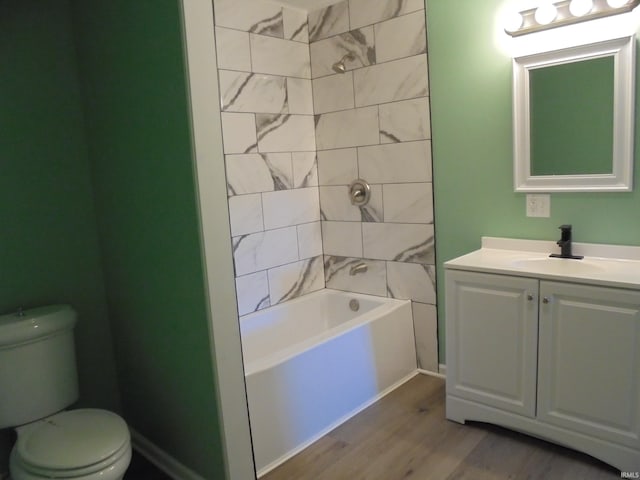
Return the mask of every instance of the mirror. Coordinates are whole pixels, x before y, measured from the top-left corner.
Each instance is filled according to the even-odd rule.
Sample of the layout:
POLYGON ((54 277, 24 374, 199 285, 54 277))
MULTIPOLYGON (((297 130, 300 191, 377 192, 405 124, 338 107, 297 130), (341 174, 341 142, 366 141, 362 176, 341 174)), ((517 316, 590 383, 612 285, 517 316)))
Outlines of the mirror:
POLYGON ((635 66, 635 37, 631 36, 608 41, 514 58, 514 191, 525 192, 600 191, 628 191, 632 189, 633 157, 635 66))

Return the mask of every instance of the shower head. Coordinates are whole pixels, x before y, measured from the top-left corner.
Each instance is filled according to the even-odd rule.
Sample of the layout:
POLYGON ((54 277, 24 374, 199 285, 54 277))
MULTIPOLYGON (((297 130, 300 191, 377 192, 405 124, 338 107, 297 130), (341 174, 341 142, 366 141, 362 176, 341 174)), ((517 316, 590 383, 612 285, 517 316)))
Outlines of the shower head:
POLYGON ((349 52, 349 53, 345 54, 340 60, 332 65, 332 68, 334 72, 339 73, 345 73, 346 71, 345 61, 350 60, 350 61, 355 59, 355 58, 354 54, 349 52))

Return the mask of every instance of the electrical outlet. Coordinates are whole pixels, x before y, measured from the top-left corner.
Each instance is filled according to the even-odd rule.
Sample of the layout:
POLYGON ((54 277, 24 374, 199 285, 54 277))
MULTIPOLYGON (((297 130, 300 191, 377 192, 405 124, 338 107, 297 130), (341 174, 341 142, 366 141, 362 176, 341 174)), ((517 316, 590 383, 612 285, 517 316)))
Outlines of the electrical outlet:
POLYGON ((526 215, 529 217, 550 217, 550 195, 546 194, 528 194, 526 197, 526 215))

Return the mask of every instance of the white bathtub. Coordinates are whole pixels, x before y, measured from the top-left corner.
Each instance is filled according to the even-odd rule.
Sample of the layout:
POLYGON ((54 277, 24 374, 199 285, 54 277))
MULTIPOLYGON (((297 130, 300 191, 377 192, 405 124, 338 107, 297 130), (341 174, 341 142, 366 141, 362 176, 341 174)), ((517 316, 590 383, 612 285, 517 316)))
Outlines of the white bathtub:
POLYGON ((325 289, 241 318, 242 343, 253 444, 258 476, 263 475, 413 376, 417 371, 413 325, 410 301, 348 293, 325 289), (354 299, 359 302, 359 311, 353 312, 348 303, 354 299))

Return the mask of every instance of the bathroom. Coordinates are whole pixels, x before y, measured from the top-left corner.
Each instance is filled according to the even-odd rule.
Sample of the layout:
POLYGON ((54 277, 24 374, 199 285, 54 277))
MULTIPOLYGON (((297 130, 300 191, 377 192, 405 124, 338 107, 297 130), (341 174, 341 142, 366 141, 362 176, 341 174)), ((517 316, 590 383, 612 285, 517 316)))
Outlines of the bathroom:
MULTIPOLYGON (((208 184, 218 186, 209 191, 194 183, 181 34, 181 13, 177 2, 134 2, 74 2, 54 2, 5 2, 2 6, 3 66, 13 108, 3 110, 3 130, 14 142, 3 142, 4 158, 13 158, 3 176, 2 222, 12 227, 2 236, 1 264, 6 277, 0 298, 1 310, 67 301, 81 313, 77 340, 83 404, 121 411, 151 450, 165 452, 205 478, 221 478, 224 466, 223 443, 241 442, 246 432, 231 432, 223 426, 238 413, 233 400, 243 376, 232 361, 220 372, 209 341, 210 308, 213 312, 215 357, 238 359, 238 345, 220 340, 234 337, 233 327, 218 319, 236 317, 230 236, 207 224, 206 263, 202 262, 200 230, 196 195, 224 204, 228 195, 226 183, 215 183, 225 173, 213 166, 208 184)), ((455 2, 427 1, 428 56, 437 262, 438 278, 442 278, 444 261, 478 248, 481 235, 556 240, 557 226, 567 221, 574 225, 576 241, 640 245, 640 225, 635 220, 640 198, 638 193, 564 193, 552 195, 550 218, 527 218, 525 195, 512 191, 511 60, 495 40, 498 18, 507 1, 455 2)), ((445 364, 443 316, 440 312, 438 365, 445 364)), ((209 211, 208 219, 226 222, 226 209, 209 211)), ((444 304, 444 289, 438 288, 438 302, 419 302, 427 305, 444 304)), ((207 153, 220 160, 221 151, 207 153)))

